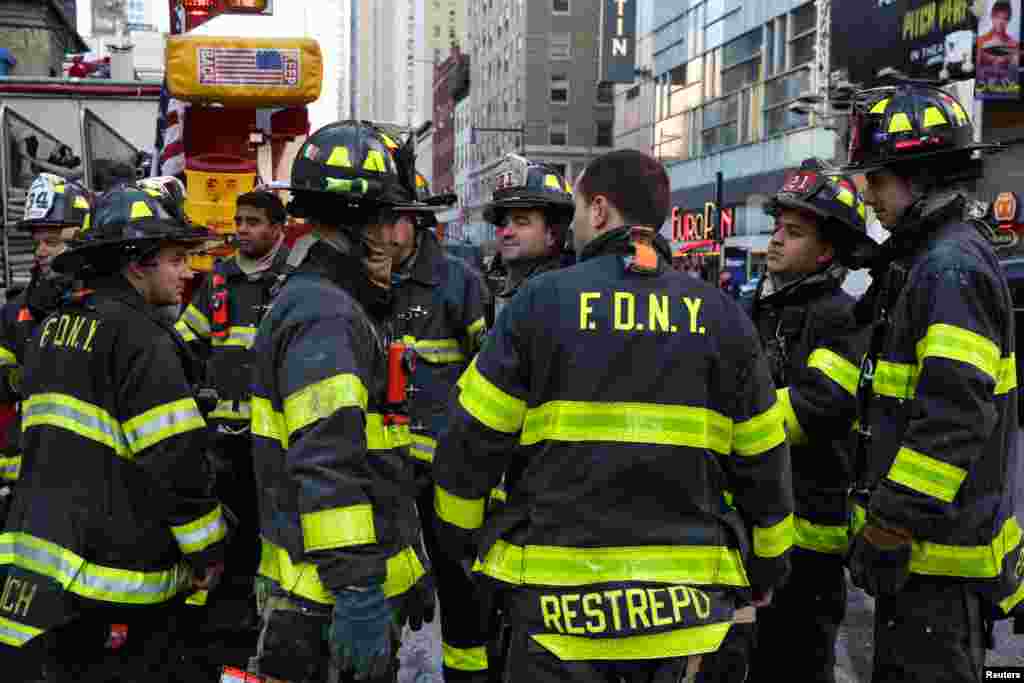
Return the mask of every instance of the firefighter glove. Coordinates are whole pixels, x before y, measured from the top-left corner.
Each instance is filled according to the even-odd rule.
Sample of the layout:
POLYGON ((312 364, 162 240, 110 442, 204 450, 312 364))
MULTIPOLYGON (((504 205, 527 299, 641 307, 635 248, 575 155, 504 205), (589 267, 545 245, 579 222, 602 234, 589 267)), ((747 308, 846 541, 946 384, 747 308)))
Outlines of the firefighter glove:
POLYGON ((848 563, 853 583, 874 597, 894 595, 902 590, 908 580, 912 546, 912 537, 907 530, 890 528, 875 517, 869 517, 866 525, 853 539, 848 563))
POLYGON ((331 653, 342 673, 353 673, 355 680, 374 679, 384 676, 389 670, 393 656, 392 628, 395 617, 393 608, 380 585, 368 588, 342 590, 336 593, 329 639, 331 653))
POLYGON ((412 631, 419 631, 424 623, 429 623, 433 621, 435 609, 435 587, 432 575, 427 573, 405 593, 392 599, 400 627, 407 623, 412 631))

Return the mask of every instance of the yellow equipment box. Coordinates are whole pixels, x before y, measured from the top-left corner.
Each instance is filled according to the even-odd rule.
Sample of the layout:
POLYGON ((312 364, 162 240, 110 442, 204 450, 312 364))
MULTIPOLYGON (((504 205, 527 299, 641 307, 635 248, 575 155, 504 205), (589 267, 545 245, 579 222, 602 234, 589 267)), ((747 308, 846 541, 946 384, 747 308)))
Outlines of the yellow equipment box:
POLYGON ((166 73, 169 92, 174 98, 198 104, 218 103, 227 107, 258 108, 305 105, 319 99, 323 77, 323 64, 319 44, 314 39, 245 38, 179 35, 168 37, 166 51, 166 73))

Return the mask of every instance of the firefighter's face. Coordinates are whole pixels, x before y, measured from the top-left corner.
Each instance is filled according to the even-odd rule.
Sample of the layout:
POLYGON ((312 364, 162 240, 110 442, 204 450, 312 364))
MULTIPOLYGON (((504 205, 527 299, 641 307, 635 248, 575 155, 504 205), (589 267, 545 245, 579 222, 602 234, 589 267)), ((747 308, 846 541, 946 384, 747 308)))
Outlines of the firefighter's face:
POLYGON ((551 253, 554 249, 556 242, 555 238, 548 226, 545 214, 541 209, 523 208, 514 208, 507 211, 504 223, 496 229, 496 233, 503 262, 508 263, 525 260, 541 258, 551 253))
POLYGON ((248 258, 257 259, 262 257, 269 253, 281 236, 283 227, 280 223, 272 223, 266 210, 250 206, 241 205, 237 207, 235 218, 239 252, 248 258))
POLYGON ((193 274, 188 262, 189 247, 181 245, 168 245, 160 249, 155 256, 142 263, 133 264, 128 267, 128 277, 149 304, 156 306, 169 306, 178 305, 182 302, 185 289, 193 274))
POLYGON ((834 254, 832 246, 822 240, 818 230, 818 222, 814 215, 806 212, 792 209, 783 209, 779 214, 766 256, 767 270, 773 274, 804 275, 816 272, 831 262, 834 254))
POLYGON ((868 173, 866 177, 867 183, 864 195, 865 203, 873 208, 880 223, 885 227, 890 229, 898 224, 904 213, 914 202, 914 197, 911 186, 910 181, 899 176, 886 168, 875 172, 868 173))
POLYGON ((43 275, 49 274, 51 264, 54 258, 67 250, 69 241, 74 236, 75 228, 36 228, 31 235, 34 243, 34 266, 40 270, 43 275))
POLYGON ((393 245, 395 252, 394 260, 396 265, 400 264, 406 260, 414 251, 416 242, 415 227, 416 224, 415 215, 408 213, 400 213, 395 218, 393 233, 393 245))
POLYGON ((991 15, 991 19, 993 32, 1000 34, 1004 34, 1007 32, 1010 20, 1010 12, 1002 9, 995 9, 991 15))

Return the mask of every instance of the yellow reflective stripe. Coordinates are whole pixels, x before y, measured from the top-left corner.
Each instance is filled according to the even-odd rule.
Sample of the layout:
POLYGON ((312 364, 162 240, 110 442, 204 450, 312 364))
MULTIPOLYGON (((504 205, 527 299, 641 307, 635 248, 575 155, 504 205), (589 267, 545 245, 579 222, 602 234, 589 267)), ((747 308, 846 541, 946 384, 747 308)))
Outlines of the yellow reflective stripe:
POLYGON ((198 406, 193 398, 185 398, 153 408, 129 420, 123 424, 124 435, 132 452, 138 454, 163 440, 197 429, 204 429, 206 425, 198 406))
POLYGON ((412 457, 423 462, 432 463, 437 444, 436 440, 430 437, 418 434, 411 434, 411 440, 409 452, 412 457))
POLYGON ((507 502, 507 493, 504 489, 499 486, 494 488, 490 491, 489 498, 490 502, 496 502, 503 503, 507 502))
POLYGON ((209 594, 208 590, 198 590, 191 594, 186 600, 186 604, 192 606, 204 606, 208 603, 209 594))
POLYGON ((630 636, 618 638, 593 638, 556 634, 535 634, 530 637, 562 661, 627 660, 654 659, 669 657, 681 657, 712 652, 719 648, 731 626, 731 621, 710 625, 690 627, 653 635, 630 636))
POLYGON ((827 554, 846 554, 849 544, 849 531, 848 526, 821 525, 800 517, 795 517, 795 534, 794 545, 804 549, 827 554))
POLYGON ((439 486, 435 486, 435 510, 441 520, 458 527, 469 530, 479 529, 483 524, 486 500, 482 498, 476 499, 466 499, 450 493, 439 486))
POLYGON ((215 418, 233 420, 239 420, 250 421, 252 415, 250 401, 218 401, 215 410, 209 415, 210 419, 215 418))
POLYGON ((901 447, 887 475, 888 479, 920 493, 951 503, 956 496, 962 483, 968 474, 966 470, 928 456, 907 447, 901 447))
POLYGON ((284 401, 284 419, 289 436, 321 419, 326 419, 341 409, 357 407, 365 411, 367 403, 367 391, 360 378, 350 373, 343 373, 310 384, 286 397, 284 401))
POLYGON ((1000 364, 999 375, 997 379, 997 385, 994 393, 997 395, 1003 395, 1017 389, 1017 372, 1015 354, 1014 352, 1008 357, 1001 359, 1000 364))
POLYGON ((211 326, 208 318, 194 305, 190 303, 180 317, 179 321, 184 323, 196 333, 199 337, 208 338, 211 333, 211 326))
POLYGON ((465 355, 458 340, 454 339, 417 339, 412 342, 418 356, 429 362, 438 363, 454 363, 464 361, 465 355))
POLYGON ((67 591, 88 599, 121 604, 151 605, 167 602, 191 581, 191 569, 183 563, 164 570, 150 571, 129 570, 104 566, 88 562, 80 556, 54 543, 20 532, 0 533, 0 565, 12 565, 55 580, 67 591))
POLYGON ((228 328, 228 333, 226 337, 212 337, 212 345, 221 347, 225 346, 234 347, 251 348, 255 340, 257 328, 252 326, 232 326, 228 328))
POLYGON ((808 439, 800 424, 796 414, 792 406, 788 387, 776 390, 777 400, 780 407, 787 436, 791 444, 796 445, 802 445, 807 443, 808 439))
POLYGON ((474 570, 513 585, 578 586, 600 583, 641 582, 655 582, 679 584, 746 586, 750 585, 739 550, 722 546, 650 546, 587 548, 544 546, 517 546, 498 539, 483 559, 475 564, 474 570))
POLYGON ((753 545, 755 556, 767 558, 774 558, 780 556, 792 547, 794 538, 794 519, 791 513, 778 523, 768 527, 753 526, 753 545))
POLYGON ((808 367, 820 370, 831 380, 840 386, 850 395, 856 395, 860 372, 858 367, 842 356, 827 348, 820 348, 813 351, 808 360, 808 367))
POLYGON ((185 342, 190 342, 197 341, 198 338, 191 328, 181 320, 180 320, 173 326, 185 342))
POLYGON ((44 630, 1 617, 0 618, 0 643, 13 647, 21 647, 29 641, 37 636, 42 634, 44 630))
POLYGON ((996 343, 981 335, 956 326, 945 324, 934 324, 929 327, 925 336, 916 346, 916 357, 920 366, 927 357, 944 358, 969 364, 996 380, 1000 367, 1000 349, 996 343))
POLYGON ((982 546, 959 546, 940 544, 927 541, 913 543, 910 566, 911 571, 919 574, 986 579, 994 578, 1000 575, 1004 558, 1021 543, 1022 535, 1021 529, 1015 517, 1011 516, 1004 523, 1002 528, 990 544, 982 546))
POLYGON ((350 506, 300 514, 305 551, 310 552, 368 544, 377 542, 372 504, 359 504, 350 506))
POLYGON ((0 346, 0 367, 3 367, 13 365, 17 365, 17 359, 14 353, 4 347, 0 346))
POLYGON ((178 526, 171 526, 171 530, 183 554, 190 554, 200 552, 223 539, 227 533, 227 526, 224 519, 222 507, 218 504, 212 511, 192 522, 178 526))
POLYGON ((918 368, 914 365, 889 361, 879 361, 876 366, 872 385, 875 394, 903 400, 913 398, 917 382, 918 368))
POLYGON ((1015 592, 1003 600, 998 603, 1001 609, 1005 614, 1009 614, 1017 605, 1024 601, 1024 581, 1022 581, 1015 592))
POLYGON ((367 413, 365 432, 368 450, 387 450, 403 448, 411 445, 412 437, 409 426, 397 424, 385 425, 382 414, 377 413, 367 413))
POLYGON ((469 325, 465 331, 472 347, 474 351, 480 345, 476 342, 479 340, 480 336, 485 330, 486 322, 482 316, 469 325))
MULTIPOLYGON (((260 566, 257 573, 275 581, 288 593, 323 604, 330 605, 335 602, 335 597, 321 584, 316 566, 310 563, 293 564, 287 551, 262 537, 260 566)), ((405 593, 424 576, 425 570, 419 558, 410 546, 386 559, 386 577, 382 587, 385 596, 391 598, 405 593)))
POLYGON ((17 481, 20 473, 21 459, 21 454, 9 457, 0 457, 0 481, 17 481))
POLYGON ((262 397, 253 396, 251 403, 252 418, 250 428, 253 435, 273 440, 281 444, 282 448, 287 450, 289 446, 289 437, 283 414, 274 410, 270 400, 262 397))
POLYGON ((82 437, 95 441, 112 449, 119 457, 132 458, 132 453, 120 424, 102 408, 67 395, 58 393, 34 394, 22 403, 22 430, 26 431, 33 427, 47 425, 70 431, 82 437))
POLYGON ((456 670, 474 672, 488 670, 487 647, 458 648, 442 641, 443 661, 445 667, 456 670))
POLYGON ((682 446, 711 450, 728 455, 733 433, 731 420, 709 409, 677 405, 617 402, 601 403, 577 401, 551 401, 526 411, 520 442, 524 445, 532 445, 544 440, 553 440, 574 442, 601 441, 682 446))
POLYGON ((743 456, 755 456, 766 452, 785 442, 784 415, 782 407, 777 400, 768 410, 745 421, 734 424, 732 450, 737 454, 743 456))
POLYGON ((478 371, 475 358, 459 380, 460 391, 459 402, 468 413, 484 425, 496 431, 507 433, 516 433, 522 428, 526 410, 526 403, 506 393, 493 384, 478 371))

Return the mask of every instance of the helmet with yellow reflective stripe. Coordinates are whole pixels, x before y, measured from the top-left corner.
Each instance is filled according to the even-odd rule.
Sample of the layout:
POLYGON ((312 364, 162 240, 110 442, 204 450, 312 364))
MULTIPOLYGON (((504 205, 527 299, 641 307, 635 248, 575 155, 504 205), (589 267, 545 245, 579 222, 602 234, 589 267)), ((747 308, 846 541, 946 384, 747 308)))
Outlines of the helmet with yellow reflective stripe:
POLYGON ((16 224, 18 230, 32 230, 38 228, 76 228, 81 226, 89 212, 91 201, 91 193, 78 183, 50 173, 41 173, 34 179, 27 193, 23 219, 16 224))
POLYGON ((204 228, 191 226, 168 209, 166 198, 159 191, 134 185, 120 185, 96 198, 90 212, 71 245, 73 249, 55 258, 52 269, 64 273, 75 273, 87 268, 107 272, 168 242, 199 245, 213 236, 204 228))
POLYGON ((764 208, 765 212, 776 218, 786 208, 807 211, 818 217, 824 238, 830 241, 844 254, 864 245, 875 244, 867 234, 866 209, 863 197, 851 178, 816 158, 809 158, 802 163, 800 169, 788 179, 780 190, 764 208))
POLYGON ((974 130, 967 111, 955 97, 936 87, 922 84, 907 84, 875 88, 857 93, 850 119, 850 140, 848 162, 843 171, 855 173, 867 173, 897 164, 903 164, 954 153, 962 155, 975 151, 999 151, 1000 146, 974 143, 974 130))
POLYGON ((170 213, 184 223, 190 222, 185 213, 185 205, 187 198, 187 193, 184 183, 175 176, 158 176, 138 180, 135 186, 159 200, 170 213))
POLYGON ((290 210, 294 215, 305 217, 304 204, 334 198, 348 205, 361 207, 390 206, 426 210, 426 206, 417 199, 414 143, 411 137, 403 143, 374 123, 363 121, 339 121, 319 129, 302 144, 293 163, 289 189, 296 195, 290 210))
POLYGON ((564 215, 567 220, 571 219, 575 208, 571 186, 556 169, 548 165, 532 161, 517 154, 508 153, 495 172, 495 186, 491 202, 485 206, 483 214, 485 220, 494 225, 501 225, 509 208, 533 208, 551 210, 564 215))

